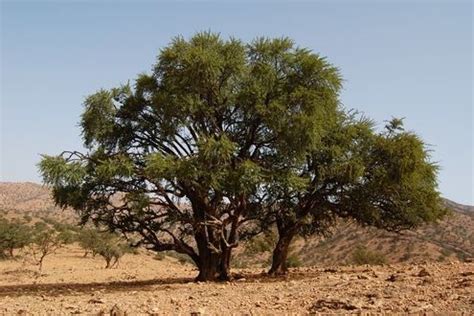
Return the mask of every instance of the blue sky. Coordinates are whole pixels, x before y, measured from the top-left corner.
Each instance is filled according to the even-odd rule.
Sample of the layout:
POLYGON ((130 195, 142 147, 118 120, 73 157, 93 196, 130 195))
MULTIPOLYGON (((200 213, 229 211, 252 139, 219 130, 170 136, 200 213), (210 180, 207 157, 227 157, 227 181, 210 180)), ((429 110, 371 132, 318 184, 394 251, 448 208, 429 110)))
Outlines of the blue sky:
POLYGON ((65 149, 81 149, 81 141, 78 123, 84 97, 101 88, 111 88, 134 78, 138 73, 150 71, 160 49, 175 35, 189 36, 198 31, 209 30, 249 40, 259 36, 290 36, 299 44, 323 55, 340 68, 346 82, 341 100, 347 108, 356 108, 383 125, 383 121, 392 117, 405 117, 405 127, 421 135, 433 151, 432 156, 440 165, 440 190, 444 196, 462 203, 473 204, 473 82, 472 1, 381 1, 247 2, 212 2, 68 1, 2 1, 1 7, 0 181, 40 181, 35 164, 40 160, 40 153, 56 154, 65 149))

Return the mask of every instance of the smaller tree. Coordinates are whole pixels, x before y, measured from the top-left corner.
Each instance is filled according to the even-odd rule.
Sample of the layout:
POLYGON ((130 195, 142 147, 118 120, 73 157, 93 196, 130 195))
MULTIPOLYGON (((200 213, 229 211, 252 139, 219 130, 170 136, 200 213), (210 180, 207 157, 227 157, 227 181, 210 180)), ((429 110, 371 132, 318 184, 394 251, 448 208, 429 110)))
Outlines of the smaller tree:
POLYGON ((120 239, 116 234, 105 232, 101 232, 95 229, 84 228, 79 234, 78 239, 80 245, 85 251, 84 258, 90 253, 94 256, 98 254, 107 262, 105 268, 111 268, 117 266, 121 257, 125 254, 131 252, 132 249, 129 244, 120 239))
POLYGON ((116 267, 118 264, 121 257, 126 253, 131 252, 132 248, 126 243, 114 236, 111 236, 105 240, 101 243, 96 251, 102 257, 103 257, 106 263, 105 269, 116 267))
POLYGON ((84 257, 87 257, 88 254, 90 254, 94 257, 95 257, 97 253, 96 251, 98 248, 101 241, 101 235, 99 231, 94 229, 87 228, 83 228, 79 233, 77 239, 77 240, 79 244, 84 250, 84 257))
POLYGON ((29 227, 23 223, 19 221, 9 221, 1 217, 0 222, 0 257, 5 257, 14 258, 14 249, 22 249, 31 242, 29 227))
POLYGON ((443 217, 447 211, 442 205, 437 188, 437 165, 430 161, 429 152, 421 139, 415 133, 404 131, 401 119, 394 119, 387 123, 383 132, 376 132, 372 122, 364 118, 359 119, 354 116, 341 116, 335 125, 327 130, 318 147, 309 152, 305 161, 290 165, 284 156, 274 163, 275 175, 268 189, 276 207, 274 213, 278 236, 278 240, 274 249, 270 274, 283 274, 287 272, 287 259, 290 246, 296 235, 328 234, 338 218, 354 220, 360 224, 390 231, 397 232, 416 228, 425 223, 434 222, 443 217))
POLYGON ((38 266, 40 271, 42 270, 43 264, 45 257, 56 252, 64 243, 65 240, 64 235, 51 228, 46 224, 42 222, 37 222, 33 229, 32 240, 29 249, 33 259, 38 266))

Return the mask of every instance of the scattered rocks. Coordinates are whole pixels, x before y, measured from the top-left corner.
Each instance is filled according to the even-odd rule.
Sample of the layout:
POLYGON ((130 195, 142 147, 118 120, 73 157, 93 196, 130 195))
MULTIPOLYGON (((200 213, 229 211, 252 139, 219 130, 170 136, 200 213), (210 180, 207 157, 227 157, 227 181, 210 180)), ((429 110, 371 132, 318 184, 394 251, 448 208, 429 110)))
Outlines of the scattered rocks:
POLYGON ((327 309, 334 310, 357 310, 359 307, 352 304, 348 302, 343 301, 334 299, 320 299, 314 303, 309 309, 310 313, 311 312, 323 311, 327 309))

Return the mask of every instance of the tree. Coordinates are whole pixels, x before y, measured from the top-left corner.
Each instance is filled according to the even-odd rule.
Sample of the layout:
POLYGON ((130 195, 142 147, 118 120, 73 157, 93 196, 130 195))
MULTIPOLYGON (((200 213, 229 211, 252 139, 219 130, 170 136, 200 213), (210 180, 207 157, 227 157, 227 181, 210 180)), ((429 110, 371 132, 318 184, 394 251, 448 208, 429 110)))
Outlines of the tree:
MULTIPOLYGON (((274 177, 269 189, 272 193, 271 197, 278 206, 273 213, 279 237, 273 252, 273 259, 269 274, 283 274, 287 272, 286 264, 289 246, 296 235, 325 234, 338 218, 350 218, 364 225, 368 225, 392 231, 415 228, 426 222, 431 222, 440 218, 446 213, 436 189, 437 185, 436 178, 437 166, 429 161, 429 153, 420 139, 414 133, 404 131, 402 121, 397 119, 390 121, 381 133, 375 132, 373 125, 368 119, 356 119, 355 115, 341 115, 338 121, 328 130, 319 147, 310 151, 305 162, 298 165, 275 163, 274 177)), ((286 157, 281 157, 282 162, 286 157)))
POLYGON ((101 234, 99 230, 88 228, 82 228, 79 232, 77 239, 78 242, 81 247, 85 250, 84 257, 88 257, 87 256, 90 252, 94 258, 97 254, 97 250, 101 241, 101 234))
POLYGON ((96 229, 84 228, 79 233, 78 240, 81 247, 86 251, 83 257, 86 257, 89 252, 94 256, 98 253, 106 262, 105 268, 111 268, 117 265, 121 257, 125 254, 132 251, 132 250, 128 243, 123 241, 115 234, 107 232, 102 232, 96 229))
POLYGON ((0 217, 0 257, 7 257, 14 258, 14 250, 23 248, 28 245, 31 241, 29 227, 21 222, 16 220, 10 221, 6 219, 0 217))
POLYGON ((292 165, 304 160, 307 152, 318 145, 326 125, 338 116, 338 92, 342 84, 338 70, 324 59, 309 50, 296 47, 288 38, 274 39, 260 38, 247 45, 236 39, 224 40, 212 33, 198 33, 189 40, 179 37, 161 51, 152 74, 139 76, 133 87, 127 85, 109 90, 101 90, 86 99, 81 124, 86 152, 64 152, 57 156, 45 156, 39 165, 45 183, 51 186, 56 203, 62 207, 71 207, 77 210, 84 222, 90 221, 126 235, 137 234, 141 237, 140 244, 156 251, 172 250, 189 256, 200 270, 196 280, 228 279, 232 249, 238 245, 239 237, 245 224, 262 219, 266 193, 261 185, 268 174, 269 161, 275 156, 284 156, 292 165))
POLYGON ((124 254, 132 252, 130 245, 122 241, 115 235, 110 233, 108 234, 102 234, 103 239, 97 245, 93 252, 98 254, 103 257, 106 262, 105 269, 112 268, 118 265, 120 259, 124 254))
POLYGON ((40 271, 42 270, 43 264, 44 259, 49 255, 55 253, 59 248, 63 246, 64 242, 68 237, 64 238, 64 236, 62 233, 58 233, 55 229, 51 228, 43 222, 37 222, 32 230, 32 242, 29 246, 30 252, 40 271))
POLYGON ((251 238, 276 223, 279 239, 273 253, 272 273, 285 273, 289 244, 297 234, 325 233, 338 217, 355 219, 363 224, 394 230, 414 227, 426 221, 434 220, 443 214, 436 189, 436 166, 430 162, 425 146, 415 134, 403 131, 400 120, 391 120, 385 132, 377 133, 371 122, 347 112, 340 106, 339 95, 342 81, 338 69, 310 50, 296 47, 291 40, 259 38, 247 45, 236 39, 224 40, 212 33, 199 33, 188 40, 178 37, 162 50, 151 75, 140 75, 133 86, 129 84, 109 90, 101 90, 86 99, 81 124, 86 152, 66 151, 57 156, 44 156, 39 166, 45 183, 52 187, 55 202, 63 208, 71 207, 79 213, 83 223, 92 222, 128 236, 140 236, 139 244, 156 251, 173 251, 190 257, 199 269, 197 280, 229 279, 231 253, 242 238, 251 238))

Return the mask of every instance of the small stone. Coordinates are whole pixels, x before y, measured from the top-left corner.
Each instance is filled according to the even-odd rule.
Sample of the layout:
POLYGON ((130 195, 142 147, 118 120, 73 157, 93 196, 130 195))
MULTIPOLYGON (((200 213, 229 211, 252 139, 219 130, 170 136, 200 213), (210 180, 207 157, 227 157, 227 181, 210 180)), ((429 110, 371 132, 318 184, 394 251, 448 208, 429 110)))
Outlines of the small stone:
POLYGON ((93 304, 103 304, 106 302, 103 299, 99 298, 92 298, 94 299, 90 299, 88 302, 88 303, 93 304))
POLYGON ((431 274, 424 268, 422 268, 417 275, 419 276, 417 277, 422 277, 431 276, 431 274))
POLYGON ((397 274, 393 274, 391 275, 385 280, 391 282, 401 281, 405 278, 401 275, 397 274))
POLYGON ((110 316, 125 316, 128 314, 120 308, 119 309, 118 305, 114 305, 110 311, 110 316))

